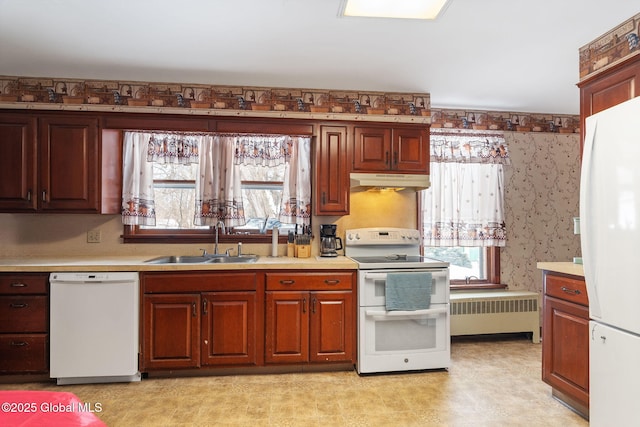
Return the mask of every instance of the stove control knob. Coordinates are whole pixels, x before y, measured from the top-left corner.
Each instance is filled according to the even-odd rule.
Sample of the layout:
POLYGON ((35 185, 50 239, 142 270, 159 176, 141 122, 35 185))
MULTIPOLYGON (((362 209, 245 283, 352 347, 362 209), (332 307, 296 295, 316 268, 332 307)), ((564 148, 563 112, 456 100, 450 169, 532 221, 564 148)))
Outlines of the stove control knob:
POLYGON ((348 238, 350 240, 360 240, 360 238, 359 234, 353 234, 349 233, 348 238))

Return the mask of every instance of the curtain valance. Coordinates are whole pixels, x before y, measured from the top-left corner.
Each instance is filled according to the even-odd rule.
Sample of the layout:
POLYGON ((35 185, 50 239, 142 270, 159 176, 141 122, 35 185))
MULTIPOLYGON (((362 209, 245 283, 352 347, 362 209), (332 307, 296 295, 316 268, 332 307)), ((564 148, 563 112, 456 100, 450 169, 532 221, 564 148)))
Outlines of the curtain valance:
POLYGON ((147 157, 147 162, 166 163, 178 163, 187 164, 199 162, 199 138, 188 135, 172 134, 149 134, 147 157))
POLYGON ((509 165, 510 161, 509 155, 504 135, 501 131, 478 131, 459 129, 451 129, 433 128, 430 132, 430 161, 436 163, 440 162, 448 163, 452 162, 465 163, 487 163, 509 165))

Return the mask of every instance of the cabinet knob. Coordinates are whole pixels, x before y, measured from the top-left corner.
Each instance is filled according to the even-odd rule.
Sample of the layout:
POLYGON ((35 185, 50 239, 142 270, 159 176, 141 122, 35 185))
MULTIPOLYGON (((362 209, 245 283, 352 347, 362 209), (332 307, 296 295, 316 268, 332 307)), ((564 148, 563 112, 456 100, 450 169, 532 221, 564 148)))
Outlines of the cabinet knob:
POLYGON ((283 285, 291 285, 295 284, 295 280, 290 279, 288 280, 280 280, 279 283, 283 285))
POLYGON ((325 284, 330 285, 336 285, 340 283, 340 280, 336 279, 325 279, 324 282, 325 284))
POLYGON ((27 342, 23 341, 12 341, 11 344, 11 346, 20 347, 27 346, 28 344, 27 342))
POLYGON ((205 297, 203 300, 203 306, 202 311, 203 315, 207 315, 208 312, 207 311, 208 300, 205 297))
POLYGON ((305 313, 306 313, 306 298, 303 298, 302 312, 305 313))

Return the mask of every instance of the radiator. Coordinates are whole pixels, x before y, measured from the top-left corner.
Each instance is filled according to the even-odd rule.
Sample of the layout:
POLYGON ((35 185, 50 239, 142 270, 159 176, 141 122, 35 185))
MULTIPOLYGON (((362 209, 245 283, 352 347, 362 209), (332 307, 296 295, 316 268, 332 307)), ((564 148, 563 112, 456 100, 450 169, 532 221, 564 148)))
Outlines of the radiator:
POLYGON ((540 297, 538 293, 525 291, 486 291, 482 292, 452 292, 450 297, 451 329, 451 336, 505 333, 527 332, 532 334, 532 340, 535 344, 540 342, 540 317, 539 313, 540 297))

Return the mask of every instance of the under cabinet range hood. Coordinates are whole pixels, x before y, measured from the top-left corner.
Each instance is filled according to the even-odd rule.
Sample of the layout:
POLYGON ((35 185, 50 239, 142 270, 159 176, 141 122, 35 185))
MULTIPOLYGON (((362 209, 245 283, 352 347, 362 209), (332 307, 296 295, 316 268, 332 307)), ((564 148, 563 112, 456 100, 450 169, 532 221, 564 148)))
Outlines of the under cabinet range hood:
POLYGON ((394 189, 398 191, 404 190, 411 191, 419 191, 429 188, 430 184, 429 175, 423 174, 396 174, 374 173, 350 173, 350 183, 351 189, 358 190, 363 190, 375 188, 380 189, 394 189))

